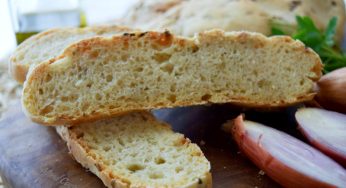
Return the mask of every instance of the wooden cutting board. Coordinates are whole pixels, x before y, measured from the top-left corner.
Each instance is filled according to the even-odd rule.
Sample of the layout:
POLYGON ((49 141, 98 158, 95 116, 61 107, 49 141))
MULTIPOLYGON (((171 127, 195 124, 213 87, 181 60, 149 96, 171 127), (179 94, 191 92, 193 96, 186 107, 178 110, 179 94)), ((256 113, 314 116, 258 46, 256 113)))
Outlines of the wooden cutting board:
MULTIPOLYGON (((42 126, 32 122, 24 116, 19 101, 16 105, 12 106, 4 116, 0 124, 0 172, 6 185, 10 187, 91 187, 93 188, 103 187, 102 182, 98 178, 75 162, 68 153, 67 148, 65 144, 56 133, 54 128, 42 126)), ((237 147, 229 135, 223 132, 220 127, 223 123, 239 114, 240 110, 228 105, 213 105, 211 106, 199 106, 184 108, 167 109, 159 110, 153 112, 158 118, 168 122, 172 125, 174 130, 183 133, 193 141, 199 144, 206 156, 211 161, 213 181, 213 187, 280 187, 275 182, 265 175, 262 174, 243 154, 239 152, 237 147)), ((283 111, 271 113, 263 112, 246 112, 246 118, 267 124, 283 130, 297 136, 296 126, 292 117, 295 108, 283 111)))

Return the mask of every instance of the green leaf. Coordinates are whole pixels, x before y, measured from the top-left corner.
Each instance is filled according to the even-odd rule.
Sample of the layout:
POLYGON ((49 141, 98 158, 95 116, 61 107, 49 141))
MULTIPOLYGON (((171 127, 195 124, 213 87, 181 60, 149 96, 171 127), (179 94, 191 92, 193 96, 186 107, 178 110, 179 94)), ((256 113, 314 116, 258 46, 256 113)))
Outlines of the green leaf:
POLYGON ((334 36, 336 32, 337 20, 336 16, 335 18, 334 16, 329 22, 325 32, 325 41, 327 45, 331 47, 334 46, 334 36))
MULTIPOLYGON (((296 16, 297 27, 295 31, 293 31, 292 38, 302 41, 305 45, 313 49, 317 53, 318 53, 321 59, 324 64, 324 74, 331 71, 342 67, 346 67, 346 55, 342 53, 342 52, 335 44, 334 38, 336 31, 337 22, 337 18, 333 17, 329 22, 327 28, 323 31, 319 30, 316 26, 311 18, 306 16, 296 16)), ((292 26, 288 24, 282 22, 274 21, 272 23, 272 33, 276 35, 280 34, 281 35, 285 33, 281 31, 288 27, 292 28, 292 26)))
POLYGON ((303 30, 310 31, 319 32, 319 31, 314 24, 311 18, 306 16, 302 17, 300 16, 296 16, 296 20, 298 25, 298 30, 303 30))
POLYGON ((274 35, 286 35, 284 31, 278 28, 272 27, 271 30, 271 34, 274 35))

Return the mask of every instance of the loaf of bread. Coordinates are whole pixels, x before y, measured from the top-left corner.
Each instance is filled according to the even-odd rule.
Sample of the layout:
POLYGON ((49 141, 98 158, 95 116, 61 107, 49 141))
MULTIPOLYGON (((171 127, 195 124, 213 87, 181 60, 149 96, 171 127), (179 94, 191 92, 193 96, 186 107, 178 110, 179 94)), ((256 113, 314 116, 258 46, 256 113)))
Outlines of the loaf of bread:
POLYGON ((73 124, 126 113, 132 111, 213 103, 234 103, 247 106, 260 107, 267 107, 286 106, 312 99, 315 94, 313 90, 314 81, 320 79, 322 66, 319 56, 300 42, 285 36, 267 37, 257 33, 241 32, 224 33, 220 29, 201 33, 192 38, 184 38, 172 35, 168 31, 162 32, 126 33, 122 36, 104 37, 98 37, 81 41, 70 46, 59 56, 53 60, 41 63, 31 70, 24 85, 22 101, 25 113, 35 121, 43 124, 56 125, 64 123, 73 124))
POLYGON ((204 156, 199 147, 181 134, 173 132, 167 124, 158 121, 148 112, 138 112, 104 120, 100 120, 93 123, 88 123, 78 126, 70 127, 58 126, 57 130, 61 137, 66 141, 71 154, 81 165, 88 169, 99 177, 107 187, 117 188, 138 187, 194 187, 198 188, 211 187, 210 163, 204 156))
POLYGON ((311 17, 319 29, 326 30, 329 20, 333 17, 337 17, 336 39, 339 43, 343 39, 343 35, 345 23, 345 7, 344 0, 255 0, 176 0, 150 0, 148 3, 147 0, 141 0, 134 5, 127 15, 125 15, 123 25, 139 28, 144 30, 153 29, 168 29, 175 34, 186 36, 193 36, 194 33, 216 28, 222 29, 226 31, 249 31, 260 32, 266 35, 271 35, 272 22, 288 25, 291 29, 285 32, 292 33, 297 24, 295 19, 296 15, 311 17))
MULTIPOLYGON (((268 36, 271 34, 270 16, 257 5, 257 0, 256 2, 249 0, 245 1, 243 0, 239 1, 231 0, 190 0, 181 3, 170 9, 161 15, 153 18, 147 22, 133 22, 134 24, 132 27, 140 28, 144 30, 153 29, 168 29, 173 33, 179 35, 191 37, 196 33, 205 31, 216 28, 225 30, 226 31, 245 31, 258 32, 268 36)), ((131 21, 129 24, 124 25, 130 25, 131 21)))
POLYGON ((52 29, 45 31, 33 36, 26 40, 21 44, 19 46, 12 55, 10 59, 10 63, 9 67, 13 78, 20 83, 24 82, 28 71, 30 66, 34 66, 40 63, 51 59, 57 56, 62 53, 63 49, 69 45, 80 40, 88 38, 95 36, 108 36, 120 33, 132 31, 129 28, 116 26, 92 26, 94 27, 78 28, 62 28, 52 29))
POLYGON ((120 21, 122 25, 130 25, 131 27, 135 27, 138 25, 144 24, 149 22, 158 17, 161 17, 162 15, 163 14, 186 0, 139 0, 131 6, 125 15, 118 21, 120 21))

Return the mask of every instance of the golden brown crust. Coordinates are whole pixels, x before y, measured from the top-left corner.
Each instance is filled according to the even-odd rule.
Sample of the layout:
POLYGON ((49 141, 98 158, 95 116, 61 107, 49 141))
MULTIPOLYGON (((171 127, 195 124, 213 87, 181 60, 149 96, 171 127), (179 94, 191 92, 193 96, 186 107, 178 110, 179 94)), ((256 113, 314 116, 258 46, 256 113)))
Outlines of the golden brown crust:
POLYGON ((114 177, 110 178, 108 173, 104 171, 104 169, 100 168, 101 164, 98 163, 97 160, 90 156, 87 152, 86 148, 83 147, 83 144, 81 144, 76 140, 74 139, 75 135, 71 134, 68 127, 60 126, 56 128, 56 129, 58 133, 66 142, 69 150, 71 154, 77 162, 78 162, 84 167, 88 169, 101 179, 104 184, 108 187, 115 188, 128 188, 129 186, 127 182, 118 177, 114 177))
POLYGON ((15 79, 18 83, 23 84, 26 78, 27 72, 28 74, 29 67, 26 65, 19 64, 14 61, 12 61, 9 66, 9 71, 11 76, 12 74, 13 79, 15 79))
MULTIPOLYGON (((50 64, 53 64, 57 62, 61 59, 67 58, 75 53, 83 53, 90 51, 93 46, 104 45, 113 45, 117 43, 127 43, 132 40, 145 36, 160 48, 166 47, 172 44, 183 46, 195 44, 195 40, 177 37, 174 36, 168 32, 137 32, 133 33, 126 33, 121 36, 114 36, 110 38, 97 37, 81 41, 72 45, 66 49, 63 54, 53 60, 42 63, 32 70, 25 85, 29 85, 35 80, 44 72, 50 69, 50 64)), ((218 30, 201 33, 198 37, 199 43, 206 43, 211 42, 221 37, 230 36, 234 37, 236 42, 243 42, 250 41, 255 46, 261 46, 267 43, 286 43, 291 46, 294 50, 300 51, 307 54, 314 63, 312 70, 310 79, 314 81, 319 79, 321 73, 322 65, 318 55, 309 48, 307 48, 299 41, 294 40, 289 37, 284 36, 266 37, 260 34, 244 32, 228 33, 218 30)), ((54 125, 68 122, 70 124, 78 124, 82 122, 91 121, 106 117, 115 116, 134 111, 143 110, 149 110, 159 108, 167 108, 181 106, 186 106, 206 104, 214 101, 202 101, 198 102, 182 101, 177 101, 173 104, 169 104, 155 103, 150 105, 150 107, 144 107, 140 109, 132 108, 130 107, 118 109, 111 109, 103 113, 95 113, 89 116, 78 117, 70 116, 57 116, 54 118, 49 119, 29 113, 26 114, 37 122, 48 125, 54 125)), ((270 104, 262 101, 256 101, 242 97, 237 97, 229 98, 227 102, 236 104, 248 107, 265 108, 280 107, 293 105, 302 102, 310 100, 314 97, 315 93, 312 89, 309 92, 295 97, 294 99, 277 101, 270 104)), ((25 93, 29 86, 24 86, 23 95, 25 93)))

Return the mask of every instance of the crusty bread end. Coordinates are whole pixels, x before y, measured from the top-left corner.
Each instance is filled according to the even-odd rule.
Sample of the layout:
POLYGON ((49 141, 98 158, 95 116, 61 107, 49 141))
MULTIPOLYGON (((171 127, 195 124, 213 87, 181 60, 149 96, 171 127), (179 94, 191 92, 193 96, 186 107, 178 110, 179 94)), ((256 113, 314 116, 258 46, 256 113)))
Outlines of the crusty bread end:
POLYGON ((20 44, 10 58, 9 63, 9 67, 10 73, 14 79, 18 82, 22 84, 25 80, 27 74, 30 67, 35 66, 40 63, 54 58, 61 54, 66 47, 75 42, 77 42, 83 39, 90 38, 96 36, 110 36, 116 34, 133 31, 135 30, 126 27, 118 26, 104 26, 93 26, 82 28, 56 28, 41 32, 31 37, 20 44))

